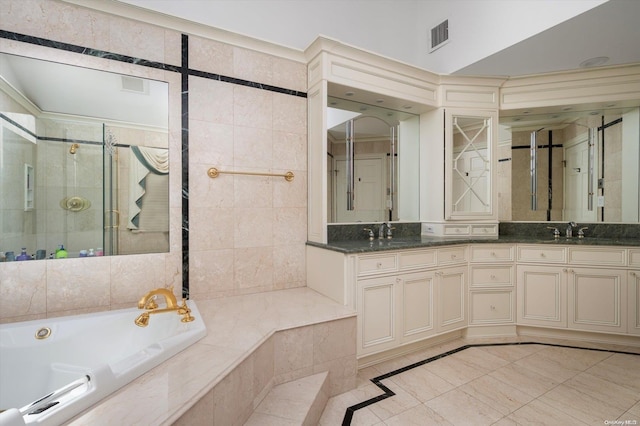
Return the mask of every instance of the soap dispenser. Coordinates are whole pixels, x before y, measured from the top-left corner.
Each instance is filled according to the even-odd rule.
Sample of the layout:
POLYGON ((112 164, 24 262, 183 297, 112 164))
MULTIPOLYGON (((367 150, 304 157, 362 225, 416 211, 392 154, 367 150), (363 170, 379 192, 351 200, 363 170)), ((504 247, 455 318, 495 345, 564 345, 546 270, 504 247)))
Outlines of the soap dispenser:
POLYGON ((56 248, 55 258, 66 258, 68 257, 68 253, 65 249, 63 245, 62 243, 57 250, 56 248))
POLYGON ((21 254, 16 257, 16 261, 20 261, 31 260, 31 256, 28 255, 26 251, 26 248, 22 248, 21 250, 21 254))

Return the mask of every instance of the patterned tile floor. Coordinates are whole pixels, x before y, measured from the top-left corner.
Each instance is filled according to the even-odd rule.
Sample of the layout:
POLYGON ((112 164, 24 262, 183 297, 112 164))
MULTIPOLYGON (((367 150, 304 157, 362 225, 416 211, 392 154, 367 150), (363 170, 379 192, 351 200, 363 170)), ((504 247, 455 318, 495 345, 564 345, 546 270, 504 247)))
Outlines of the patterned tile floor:
POLYGON ((640 355, 637 348, 590 345, 594 348, 637 353, 623 353, 575 348, 576 342, 536 339, 537 344, 497 345, 485 346, 483 342, 460 339, 360 370, 356 389, 329 399, 320 421, 321 426, 333 426, 342 424, 403 426, 418 425, 623 425, 640 425, 640 355), (375 378, 395 395, 370 404, 363 402, 382 395, 386 392, 370 381, 375 378), (343 423, 348 406, 367 405, 352 411, 352 419, 343 423))

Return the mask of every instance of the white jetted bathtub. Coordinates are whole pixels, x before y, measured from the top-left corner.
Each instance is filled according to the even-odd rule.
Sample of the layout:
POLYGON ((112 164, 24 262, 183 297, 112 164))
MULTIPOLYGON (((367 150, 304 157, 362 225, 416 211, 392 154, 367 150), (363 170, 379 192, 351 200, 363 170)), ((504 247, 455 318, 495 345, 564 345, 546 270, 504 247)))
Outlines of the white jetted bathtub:
POLYGON ((98 313, 0 325, 0 410, 6 410, 0 414, 0 426, 20 426, 31 424, 40 426, 59 425, 102 399, 108 395, 197 341, 206 335, 206 329, 194 301, 187 301, 195 320, 187 323, 181 322, 181 316, 174 312, 159 313, 150 316, 148 327, 135 326, 134 321, 143 311, 135 308, 98 313))

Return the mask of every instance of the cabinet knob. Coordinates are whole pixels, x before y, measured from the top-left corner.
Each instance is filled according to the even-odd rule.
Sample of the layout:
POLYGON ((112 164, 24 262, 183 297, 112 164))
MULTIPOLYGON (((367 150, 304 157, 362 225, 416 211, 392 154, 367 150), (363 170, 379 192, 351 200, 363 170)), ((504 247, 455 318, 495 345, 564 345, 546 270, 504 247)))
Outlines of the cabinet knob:
POLYGON ((497 309, 496 308, 494 305, 490 305, 490 309, 493 310, 497 309))
POLYGON ((396 280, 397 283, 400 283, 402 281, 401 278, 397 277, 396 280))
POLYGON ((636 277, 638 275, 634 272, 630 272, 630 274, 632 277, 636 277))
POLYGON ((377 266, 378 270, 380 268, 382 268, 382 263, 380 262, 378 262, 376 266, 377 266))
POLYGON ((495 275, 491 275, 490 278, 492 280, 496 280, 496 276, 495 275))
POLYGON ((452 261, 454 259, 456 259, 456 255, 454 254, 452 254, 451 257, 452 261))
POLYGON ((540 257, 544 258, 545 257, 545 253, 540 253, 540 257))
POLYGON ((496 253, 494 252, 489 253, 492 255, 490 256, 496 257, 496 253))

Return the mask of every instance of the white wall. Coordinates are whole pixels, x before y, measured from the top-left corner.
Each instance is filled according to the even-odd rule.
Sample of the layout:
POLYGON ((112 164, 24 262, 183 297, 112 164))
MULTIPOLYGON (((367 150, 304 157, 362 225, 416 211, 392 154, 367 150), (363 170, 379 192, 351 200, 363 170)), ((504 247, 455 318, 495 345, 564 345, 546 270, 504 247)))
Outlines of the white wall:
POLYGON ((308 0, 302 1, 280 0, 182 0, 178 1, 160 0, 120 0, 124 2, 301 50, 307 47, 319 34, 438 73, 449 74, 601 4, 608 0, 584 0, 568 1, 546 0, 422 0, 308 0), (428 30, 448 17, 450 28, 450 43, 432 54, 428 54, 428 30))

